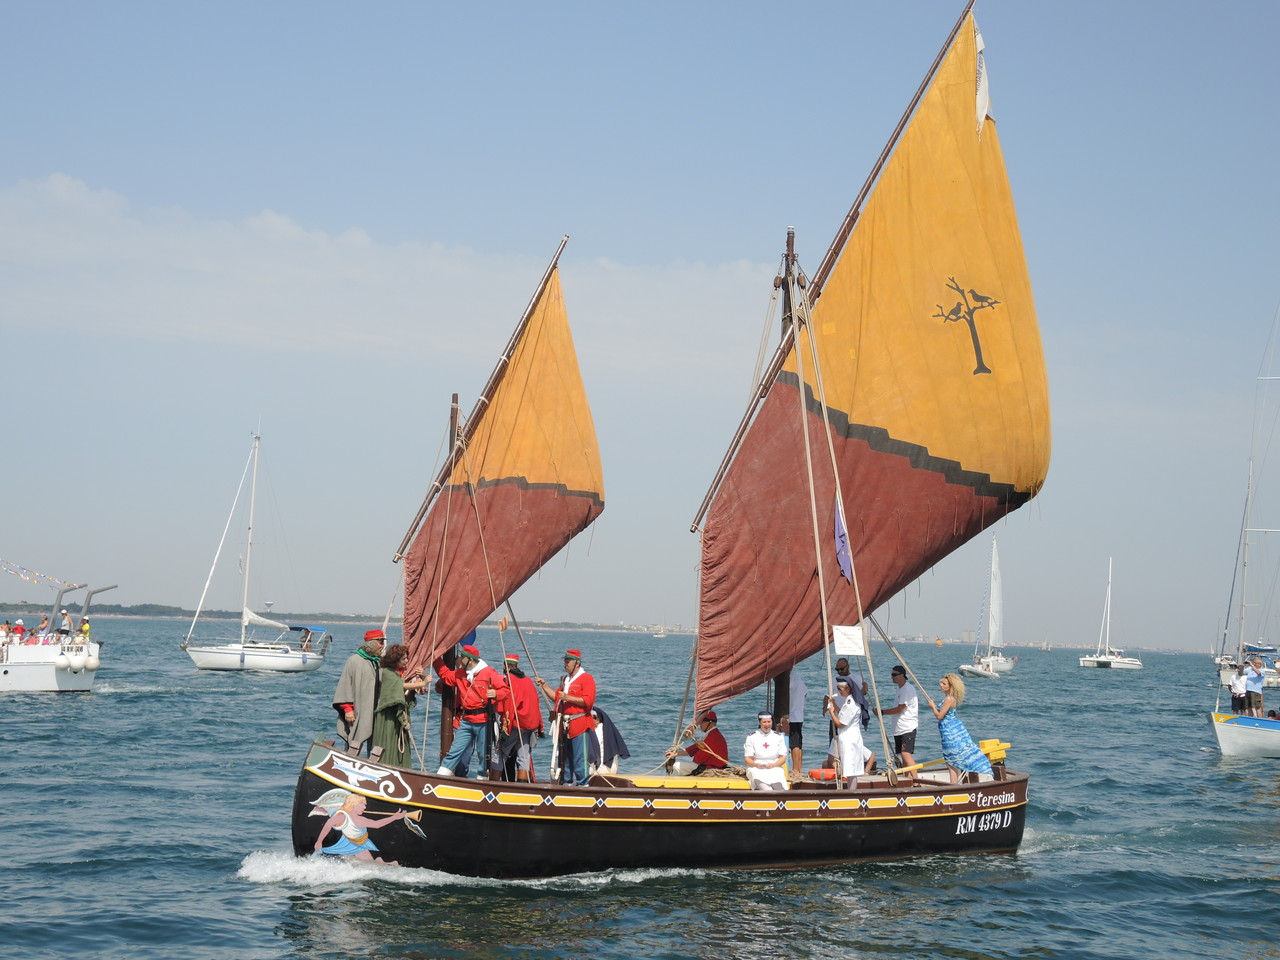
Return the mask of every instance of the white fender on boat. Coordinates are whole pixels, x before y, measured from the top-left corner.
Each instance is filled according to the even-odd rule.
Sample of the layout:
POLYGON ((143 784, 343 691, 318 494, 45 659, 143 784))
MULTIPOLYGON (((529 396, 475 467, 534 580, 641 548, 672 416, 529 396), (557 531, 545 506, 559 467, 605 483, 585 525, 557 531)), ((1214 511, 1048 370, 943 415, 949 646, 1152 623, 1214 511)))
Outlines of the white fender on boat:
POLYGON ((86 658, 85 665, 85 669, 91 672, 96 671, 100 666, 100 661, 98 657, 90 655, 86 658))
POLYGON ((84 669, 86 662, 86 657, 82 654, 74 654, 69 657, 70 663, 70 669, 72 673, 79 673, 84 669))
POLYGON ((64 670, 68 669, 70 665, 70 661, 66 654, 60 654, 54 659, 54 665, 57 670, 64 670))

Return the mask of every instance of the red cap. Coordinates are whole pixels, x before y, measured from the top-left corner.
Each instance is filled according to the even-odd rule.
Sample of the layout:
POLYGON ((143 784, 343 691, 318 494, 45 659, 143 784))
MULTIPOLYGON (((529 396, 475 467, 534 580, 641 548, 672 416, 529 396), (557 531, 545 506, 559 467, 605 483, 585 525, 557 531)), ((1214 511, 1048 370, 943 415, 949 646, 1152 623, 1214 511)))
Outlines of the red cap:
POLYGON ((469 645, 464 645, 461 649, 462 654, 478 660, 480 656, 477 646, 469 645))
POLYGON ((518 654, 510 654, 505 656, 505 662, 510 663, 518 663, 519 659, 518 654))
POLYGON ((381 640, 385 641, 385 635, 383 631, 379 629, 376 629, 365 632, 364 636, 364 641, 381 640))
POLYGON ((570 658, 581 662, 582 658, 582 654, 579 650, 571 649, 565 651, 565 658, 570 658))

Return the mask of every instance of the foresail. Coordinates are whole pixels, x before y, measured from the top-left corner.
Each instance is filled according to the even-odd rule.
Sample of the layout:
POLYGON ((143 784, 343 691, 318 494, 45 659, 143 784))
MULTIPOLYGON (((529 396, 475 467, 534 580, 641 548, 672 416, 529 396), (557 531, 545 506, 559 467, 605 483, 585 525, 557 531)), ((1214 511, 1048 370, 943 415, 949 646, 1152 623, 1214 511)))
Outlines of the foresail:
POLYGON ((701 710, 753 687, 820 649, 824 639, 800 407, 814 454, 814 483, 820 534, 829 623, 853 623, 860 616, 854 588, 841 574, 834 544, 836 486, 827 452, 830 436, 862 607, 869 614, 943 557, 1039 492, 1046 476, 1050 444, 1047 380, 1027 269, 995 124, 975 122, 975 96, 986 96, 973 20, 967 15, 862 209, 805 325, 716 491, 703 529, 697 708, 701 710), (810 336, 820 365, 826 404, 825 422, 810 358, 810 336))
POLYGON ((404 632, 414 666, 428 662, 483 621, 548 560, 601 513, 604 503, 602 472, 597 441, 563 301, 557 268, 552 268, 487 404, 478 404, 467 430, 468 443, 427 513, 406 555, 404 632))

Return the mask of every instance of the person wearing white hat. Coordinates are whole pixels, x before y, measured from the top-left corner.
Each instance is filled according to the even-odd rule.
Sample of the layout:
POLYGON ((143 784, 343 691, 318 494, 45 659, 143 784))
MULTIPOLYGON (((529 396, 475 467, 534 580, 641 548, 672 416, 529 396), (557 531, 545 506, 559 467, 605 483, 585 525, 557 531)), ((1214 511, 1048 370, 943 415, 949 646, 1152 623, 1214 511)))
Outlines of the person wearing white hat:
POLYGON ((70 636, 74 631, 74 623, 72 618, 67 609, 60 610, 61 624, 57 632, 61 636, 70 636))
POLYGON ((848 677, 838 677, 836 681, 837 696, 829 699, 826 705, 836 729, 836 746, 840 763, 839 775, 847 779, 852 787, 857 776, 869 772, 874 762, 874 755, 866 747, 862 739, 862 711, 853 691, 853 681, 848 677))
POLYGON ((747 777, 752 789, 785 790, 789 788, 786 770, 787 750, 785 738, 773 728, 773 719, 771 713, 762 710, 758 715, 759 728, 748 737, 744 745, 744 764, 747 769, 747 777))

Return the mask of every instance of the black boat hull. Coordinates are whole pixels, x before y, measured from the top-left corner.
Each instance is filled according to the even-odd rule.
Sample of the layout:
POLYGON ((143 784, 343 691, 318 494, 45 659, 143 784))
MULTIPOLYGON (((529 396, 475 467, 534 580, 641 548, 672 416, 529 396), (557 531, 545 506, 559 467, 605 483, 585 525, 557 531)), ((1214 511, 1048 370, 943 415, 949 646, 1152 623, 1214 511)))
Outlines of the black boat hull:
POLYGON ((1017 850, 1024 831, 1028 775, 1002 772, 1002 779, 975 784, 940 784, 915 781, 895 787, 881 781, 849 791, 816 784, 781 792, 735 789, 731 780, 692 786, 665 786, 660 778, 597 778, 589 788, 466 780, 424 774, 350 756, 324 744, 314 744, 299 777, 293 807, 293 846, 299 856, 342 849, 337 828, 331 829, 317 852, 317 842, 336 805, 353 796, 373 849, 357 854, 389 862, 471 876, 526 878, 623 868, 752 868, 826 864, 950 853, 1009 853, 1017 850))

